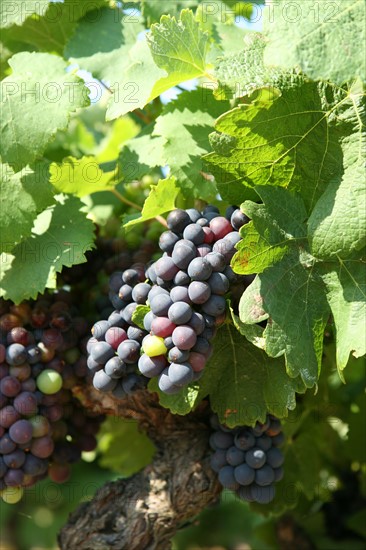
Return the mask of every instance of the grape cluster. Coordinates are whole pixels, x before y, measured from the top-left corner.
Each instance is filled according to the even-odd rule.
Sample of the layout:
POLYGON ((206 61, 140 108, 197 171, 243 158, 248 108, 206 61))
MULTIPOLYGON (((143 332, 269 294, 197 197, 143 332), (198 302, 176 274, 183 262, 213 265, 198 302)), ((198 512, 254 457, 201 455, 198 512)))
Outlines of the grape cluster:
POLYGON ((281 480, 283 476, 283 467, 284 457, 279 447, 284 441, 280 420, 271 415, 267 415, 266 421, 263 425, 257 422, 254 427, 244 426, 231 429, 220 424, 216 416, 211 419, 211 424, 214 430, 210 438, 210 445, 214 452, 211 458, 211 467, 218 475, 219 481, 224 488, 234 491, 242 500, 264 504, 271 502, 275 495, 274 483, 281 480))
POLYGON ((96 447, 95 435, 103 418, 86 412, 72 395, 71 389, 87 375, 86 357, 77 346, 88 330, 84 319, 77 316, 70 303, 71 299, 68 293, 62 291, 53 295, 46 295, 36 302, 23 303, 18 306, 0 300, 0 495, 8 502, 21 497, 23 488, 30 486, 48 475, 54 482, 64 482, 70 475, 69 463, 79 459, 83 450, 90 451, 96 447))
POLYGON ((230 266, 230 262, 236 251, 235 246, 241 239, 239 232, 240 227, 250 220, 236 207, 227 208, 226 217, 220 215, 218 208, 214 206, 208 206, 201 212, 195 209, 172 211, 167 218, 168 231, 163 232, 158 243, 164 254, 147 269, 147 276, 154 285, 148 296, 148 302, 151 310, 146 316, 144 322, 145 328, 150 334, 142 342, 142 353, 138 365, 141 373, 150 378, 157 377, 160 390, 168 394, 178 393, 183 386, 200 378, 212 351, 211 343, 217 329, 225 320, 226 306, 225 296, 231 285, 237 278, 230 266))
POLYGON ((115 310, 106 319, 95 323, 92 332, 93 336, 88 343, 88 367, 94 375, 93 386, 102 391, 112 391, 116 397, 123 397, 135 389, 145 387, 148 379, 158 377, 159 389, 168 394, 178 393, 182 387, 199 378, 212 352, 211 342, 219 325, 225 321, 226 303, 225 296, 237 277, 230 267, 230 262, 236 250, 235 246, 240 240, 239 228, 250 220, 236 207, 229 207, 224 218, 215 206, 208 206, 201 212, 195 209, 182 210, 178 208, 169 214, 167 220, 168 230, 162 233, 159 240, 159 247, 164 254, 145 268, 141 263, 134 264, 131 268, 111 274, 109 285, 109 298, 115 310), (132 318, 138 305, 148 305, 150 309, 143 319, 143 329, 136 325, 132 318))
POLYGON ((106 320, 100 320, 93 325, 92 335, 87 344, 87 350, 88 354, 87 365, 93 375, 93 384, 96 389, 106 392, 111 391, 116 398, 122 398, 136 390, 146 387, 148 380, 138 372, 137 364, 140 356, 141 342, 148 333, 133 322, 132 317, 138 305, 144 305, 151 290, 152 286, 146 282, 145 269, 143 264, 134 264, 131 268, 121 272, 116 272, 111 275, 109 285, 109 297, 115 309, 106 320))

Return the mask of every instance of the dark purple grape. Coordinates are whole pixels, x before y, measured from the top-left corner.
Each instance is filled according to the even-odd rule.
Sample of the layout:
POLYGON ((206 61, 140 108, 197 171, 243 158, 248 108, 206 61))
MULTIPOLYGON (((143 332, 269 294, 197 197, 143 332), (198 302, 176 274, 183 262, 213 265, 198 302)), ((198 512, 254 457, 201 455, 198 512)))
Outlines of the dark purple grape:
POLYGON ((117 383, 117 380, 113 379, 109 376, 106 374, 104 370, 100 370, 94 374, 93 382, 93 386, 97 389, 104 392, 111 391, 114 389, 117 383))
POLYGON ((118 292, 118 297, 127 303, 132 301, 132 295, 133 287, 127 284, 123 284, 120 288, 118 292))
POLYGON ((118 311, 116 310, 111 313, 108 318, 108 322, 110 326, 110 327, 114 327, 125 328, 126 323, 123 318, 122 314, 118 311))
POLYGON ((152 322, 156 317, 151 310, 145 315, 143 323, 144 325, 144 329, 148 332, 150 332, 151 328, 152 322))
POLYGON ((189 208, 191 209, 186 209, 186 212, 189 216, 192 223, 196 223, 197 220, 201 218, 201 214, 198 210, 194 208, 189 208))
POLYGON ((194 245, 190 241, 186 240, 180 240, 175 244, 172 254, 172 259, 177 267, 181 270, 185 270, 196 256, 196 249, 194 245))
POLYGON ((27 453, 22 469, 26 475, 37 476, 44 474, 48 468, 48 461, 35 456, 31 453, 27 453))
POLYGON ((158 379, 158 385, 160 390, 168 395, 177 393, 182 390, 181 389, 181 388, 173 384, 170 379, 168 375, 168 368, 165 368, 163 372, 160 375, 158 379))
POLYGON ((120 344, 118 348, 117 353, 120 358, 123 361, 128 364, 136 363, 138 360, 140 352, 140 345, 137 341, 131 340, 126 340, 120 344))
POLYGON ((138 367, 141 373, 145 376, 149 378, 155 377, 160 375, 165 368, 167 364, 166 358, 162 355, 153 357, 149 357, 145 354, 142 354, 138 362, 138 367))
POLYGON ((168 357, 169 361, 173 363, 183 363, 187 361, 190 355, 188 350, 181 350, 177 347, 175 346, 169 350, 168 357))
POLYGON ((272 444, 272 438, 264 434, 262 435, 256 439, 256 443, 255 446, 261 449, 266 452, 271 448, 272 444))
POLYGON ((205 366, 207 361, 207 357, 204 355, 200 353, 194 352, 189 353, 189 357, 188 361, 192 368, 195 373, 199 373, 203 370, 205 366))
POLYGON ((6 351, 6 362, 10 365, 19 365, 23 363, 27 360, 27 352, 25 346, 21 344, 15 343, 14 344, 10 344, 6 351))
POLYGON ((32 439, 33 429, 32 424, 28 420, 22 419, 15 422, 9 429, 9 435, 12 440, 17 444, 23 444, 27 443, 32 439))
POLYGON ((131 268, 126 270, 122 273, 122 281, 126 284, 133 286, 139 282, 139 278, 140 278, 139 272, 135 269, 131 268))
POLYGON ((234 469, 232 466, 228 465, 223 467, 219 470, 218 478, 222 486, 227 489, 232 490, 236 490, 239 486, 235 478, 234 473, 234 469))
POLYGON ((9 487, 14 487, 21 486, 24 478, 24 474, 22 470, 20 469, 9 469, 6 474, 5 473, 4 480, 5 484, 9 487))
POLYGON ((146 331, 137 327, 130 326, 127 331, 127 335, 128 339, 133 340, 135 340, 141 343, 143 339, 146 335, 146 331))
POLYGON ((26 455, 22 450, 18 448, 11 453, 4 455, 3 459, 5 464, 9 468, 17 469, 22 467, 25 461, 26 455))
POLYGON ((170 294, 171 300, 174 302, 179 302, 181 301, 190 304, 191 302, 188 292, 188 288, 185 286, 175 286, 171 289, 170 294))
POLYGON ((178 233, 182 233, 187 225, 191 223, 190 215, 185 211, 181 209, 176 209, 169 213, 167 220, 167 224, 169 229, 174 232, 178 233))
POLYGON ((126 375, 127 368, 126 364, 117 356, 115 356, 108 360, 106 364, 105 363, 104 371, 109 377, 113 379, 117 379, 121 378, 125 373, 126 375))
POLYGON ((138 304, 145 305, 149 294, 150 290, 151 292, 151 287, 152 286, 147 283, 139 283, 133 288, 132 295, 132 299, 138 304))
POLYGON ((189 326, 191 326, 197 335, 199 335, 203 333, 205 329, 205 321, 203 315, 197 312, 193 311, 192 315, 189 322, 189 326))
POLYGON ((189 298, 193 303, 198 304, 202 304, 207 301, 211 294, 211 289, 209 284, 203 281, 192 281, 188 288, 188 294, 189 298))
POLYGON ((266 453, 261 449, 255 447, 253 448, 248 450, 246 454, 246 461, 248 465, 252 468, 257 469, 261 468, 265 463, 266 461, 266 453))
POLYGON ((234 471, 234 475, 236 480, 240 485, 245 486, 249 485, 254 481, 255 477, 255 471, 245 463, 236 466, 234 471))
POLYGON ((8 428, 15 422, 20 419, 20 415, 19 411, 16 410, 13 405, 7 405, 1 409, 0 412, 0 426, 4 428, 8 428))
POLYGON ((156 317, 151 324, 151 334, 164 338, 165 338, 171 335, 176 326, 168 317, 156 317))
POLYGON ((17 395, 21 389, 21 385, 20 381, 16 378, 12 376, 5 376, 0 382, 0 391, 4 396, 9 397, 13 397, 17 395))
MULTIPOLYGON (((226 456, 227 463, 232 466, 237 466, 243 463, 244 462, 245 454, 244 452, 240 450, 235 446, 231 446, 227 451, 226 456)), ((236 481, 240 482, 239 480, 236 481)))
POLYGON ((150 308, 154 315, 161 317, 166 317, 171 306, 172 306, 173 302, 169 294, 161 294, 163 295, 158 295, 153 298, 150 302, 150 308))
POLYGON ((226 276, 222 273, 218 272, 214 272, 211 276, 207 281, 211 288, 213 294, 222 295, 226 294, 229 289, 230 285, 230 283, 226 276))
POLYGON ((231 433, 227 433, 220 431, 216 431, 218 432, 213 433, 210 438, 210 443, 212 446, 213 450, 220 449, 227 449, 231 447, 233 445, 234 439, 233 435, 231 433))
POLYGON ((0 455, 7 454, 13 452, 16 448, 16 444, 10 437, 8 433, 5 433, 0 439, 0 455))
POLYGON ((216 240, 223 239, 223 237, 232 231, 232 227, 230 223, 226 218, 222 216, 218 216, 211 220, 209 225, 211 230, 214 234, 216 240))
POLYGON ((202 228, 199 224, 194 223, 190 223, 192 224, 187 225, 184 230, 183 233, 183 238, 188 240, 192 242, 196 245, 199 245, 203 243, 205 239, 205 234, 202 228))
POLYGON ((254 500, 260 504, 267 504, 271 502, 274 498, 275 496, 275 489, 273 485, 269 485, 264 487, 253 484, 251 488, 251 490, 254 500))
POLYGON ((284 457, 283 454, 280 449, 276 448, 277 447, 273 447, 267 451, 267 463, 274 468, 278 468, 282 466, 284 461, 284 457))
POLYGON ((14 400, 13 405, 17 412, 24 416, 31 416, 36 414, 38 409, 38 403, 34 393, 26 392, 22 392, 17 395, 14 400))
POLYGON ((146 382, 145 382, 147 379, 132 373, 125 376, 127 377, 122 380, 122 385, 123 389, 127 395, 132 393, 138 390, 138 389, 142 389, 146 386, 146 382))
POLYGON ((200 281, 208 280, 212 273, 212 268, 209 264, 205 262, 204 258, 197 257, 190 262, 188 266, 188 274, 193 282, 195 280, 200 281))
POLYGON ((225 269, 226 265, 226 261, 224 256, 221 253, 212 251, 214 252, 209 252, 205 257, 205 263, 209 264, 211 267, 213 272, 221 272, 225 269))
POLYGON ((172 281, 179 270, 171 257, 167 256, 164 256, 155 262, 155 270, 158 278, 160 278, 164 281, 172 281))
POLYGON ((133 324, 132 317, 134 312, 135 312, 137 305, 136 303, 129 303, 124 309, 122 314, 125 321, 129 324, 133 324))
POLYGON ((235 435, 234 442, 235 440, 235 445, 238 449, 246 451, 254 447, 256 441, 253 435, 249 430, 245 429, 240 431, 235 435))
POLYGON ((169 318, 171 322, 177 325, 183 325, 189 322, 191 318, 193 311, 190 305, 183 301, 179 301, 172 304, 169 309, 167 313, 169 318))
POLYGON ((210 343, 206 339, 202 337, 198 337, 196 342, 192 349, 192 351, 202 354, 206 356, 211 352, 212 347, 210 343))
POLYGON ((94 324, 91 330, 92 336, 98 340, 99 340, 103 339, 107 331, 110 327, 110 326, 109 322, 105 320, 101 320, 94 324))
POLYGON ((188 275, 185 271, 180 270, 176 275, 173 280, 174 285, 179 286, 183 286, 188 285, 191 281, 190 277, 188 275))
POLYGON ((109 287, 112 292, 117 293, 122 284, 122 272, 115 272, 110 276, 109 283, 109 287))
POLYGON ((226 302, 224 297, 218 295, 212 294, 210 298, 202 306, 202 310, 206 313, 212 316, 217 317, 225 313, 226 309, 226 302))
POLYGON ((115 352, 111 345, 106 342, 102 341, 94 344, 91 349, 90 353, 92 358, 99 364, 104 364, 111 358, 115 355, 115 352))
POLYGON ((225 216, 228 221, 232 220, 231 219, 231 217, 234 211, 238 209, 238 207, 236 206, 230 206, 226 209, 225 216))
POLYGON ((123 329, 119 327, 110 327, 106 332, 104 336, 105 340, 113 349, 113 350, 117 350, 118 347, 120 343, 127 339, 127 334, 124 329, 123 329))
POLYGON ((159 247, 162 251, 170 254, 172 251, 176 242, 180 239, 179 238, 174 232, 170 231, 165 231, 160 235, 159 242, 159 247))
POLYGON ((227 465, 226 458, 226 451, 224 450, 216 450, 211 457, 210 462, 211 467, 217 474, 221 468, 226 465, 227 465))
POLYGON ((190 383, 193 379, 193 369, 189 363, 171 363, 168 369, 168 374, 169 378, 174 385, 179 386, 184 386, 190 383))
POLYGON ((255 481, 257 485, 261 486, 265 486, 270 485, 274 482, 275 478, 274 470, 273 469, 270 465, 266 464, 264 466, 259 469, 256 470, 255 475, 255 481))
POLYGON ((233 228, 238 231, 242 226, 246 224, 250 221, 248 217, 238 208, 232 213, 230 220, 230 222, 233 228))

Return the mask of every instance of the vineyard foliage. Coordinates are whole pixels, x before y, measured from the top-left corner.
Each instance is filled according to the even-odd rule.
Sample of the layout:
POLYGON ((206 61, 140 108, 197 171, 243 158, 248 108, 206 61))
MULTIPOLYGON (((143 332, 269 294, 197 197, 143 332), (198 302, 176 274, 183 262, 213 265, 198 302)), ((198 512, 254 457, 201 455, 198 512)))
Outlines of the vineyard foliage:
MULTIPOLYGON (((258 274, 240 298, 238 312, 228 307, 228 319, 214 340, 214 352, 202 378, 175 395, 158 394, 162 405, 181 415, 191 412, 207 395, 220 420, 231 427, 264 420, 268 412, 285 420, 285 431, 290 438, 286 452, 286 473, 270 509, 278 512, 296 504, 301 493, 311 500, 319 487, 322 461, 330 464, 343 436, 329 425, 327 407, 332 402, 332 414, 350 426, 365 412, 358 390, 342 402, 335 390, 345 381, 357 389, 363 376, 360 358, 366 354, 365 264, 366 260, 365 106, 364 5, 362 0, 323 3, 276 1, 266 3, 220 1, 151 1, 129 2, 66 0, 62 2, 1 1, 1 123, 0 296, 17 304, 56 287, 62 269, 83 263, 95 245, 96 231, 107 231, 110 220, 117 217, 125 235, 130 238, 138 225, 167 213, 175 207, 187 208, 212 202, 223 212, 229 204, 238 205, 251 221, 240 230, 242 238, 231 264, 237 274, 258 274), (237 23, 252 18, 262 22, 263 32, 254 32, 237 23), (298 488, 297 496, 289 499, 286 490, 291 483, 298 488), (350 413, 354 398, 360 414, 350 413)), ((352 459, 352 437, 339 455, 352 459)), ((117 457, 106 459, 105 464, 116 463, 117 457)))

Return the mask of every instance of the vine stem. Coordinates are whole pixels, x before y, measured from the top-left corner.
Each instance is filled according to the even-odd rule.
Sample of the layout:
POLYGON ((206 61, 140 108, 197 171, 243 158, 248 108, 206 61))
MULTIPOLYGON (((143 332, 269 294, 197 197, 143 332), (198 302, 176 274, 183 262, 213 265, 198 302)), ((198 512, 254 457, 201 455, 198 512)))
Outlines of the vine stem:
MULTIPOLYGON (((136 209, 141 212, 142 211, 142 207, 141 207, 137 204, 131 201, 125 197, 115 189, 111 189, 110 192, 114 194, 121 202, 136 209)), ((162 216, 158 215, 154 217, 158 222, 166 228, 168 227, 166 221, 162 216)))

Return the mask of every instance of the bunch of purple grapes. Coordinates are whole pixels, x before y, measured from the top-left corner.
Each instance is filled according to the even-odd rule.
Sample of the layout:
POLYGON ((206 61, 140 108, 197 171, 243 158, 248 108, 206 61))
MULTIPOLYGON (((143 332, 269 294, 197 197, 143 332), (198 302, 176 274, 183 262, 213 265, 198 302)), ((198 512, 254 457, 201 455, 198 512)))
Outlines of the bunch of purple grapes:
POLYGON ((265 423, 261 424, 257 422, 254 427, 242 426, 231 429, 219 424, 217 417, 212 417, 211 424, 215 431, 210 438, 210 445, 214 452, 211 458, 211 467, 218 475, 219 481, 224 488, 234 491, 242 500, 267 504, 272 501, 275 495, 275 488, 274 483, 281 480, 283 476, 283 467, 284 457, 279 447, 285 442, 280 421, 272 415, 267 415, 265 423))
POLYGON ((158 377, 159 389, 168 394, 178 393, 185 385, 200 378, 212 351, 211 342, 218 328, 225 320, 226 308, 225 296, 238 278, 229 265, 236 251, 235 246, 240 240, 239 229, 250 220, 236 207, 228 208, 225 217, 221 216, 217 207, 208 205, 202 212, 194 209, 172 211, 167 218, 168 231, 161 234, 159 242, 163 255, 145 270, 143 264, 137 264, 122 272, 116 272, 111 276, 109 297, 115 309, 108 318, 95 324, 88 346, 88 366, 94 374, 94 386, 101 391, 112 391, 116 397, 121 397, 137 388, 145 387, 148 378, 158 377), (143 329, 135 324, 133 315, 138 305, 147 305, 150 309, 143 319, 143 329))
POLYGON ((62 291, 53 295, 46 295, 36 302, 26 302, 16 306, 0 300, 0 486, 1 496, 6 500, 13 498, 16 492, 21 496, 23 487, 28 487, 48 475, 53 481, 62 482, 68 479, 70 472, 69 463, 79 460, 82 451, 90 451, 96 447, 95 436, 103 417, 91 415, 85 411, 70 390, 88 375, 86 357, 77 346, 87 332, 87 324, 72 307, 70 295, 62 291))
POLYGON ((146 281, 145 270, 143 264, 134 264, 131 268, 121 272, 115 272, 110 278, 110 288, 109 297, 115 309, 106 320, 101 320, 95 323, 92 329, 92 335, 87 344, 87 350, 88 354, 87 365, 93 376, 93 384, 96 389, 105 392, 112 392, 114 396, 120 399, 135 391, 146 387, 148 379, 140 374, 137 366, 139 361, 142 341, 149 333, 145 330, 140 328, 137 324, 133 322, 132 317, 138 305, 145 305, 152 286, 146 281))

